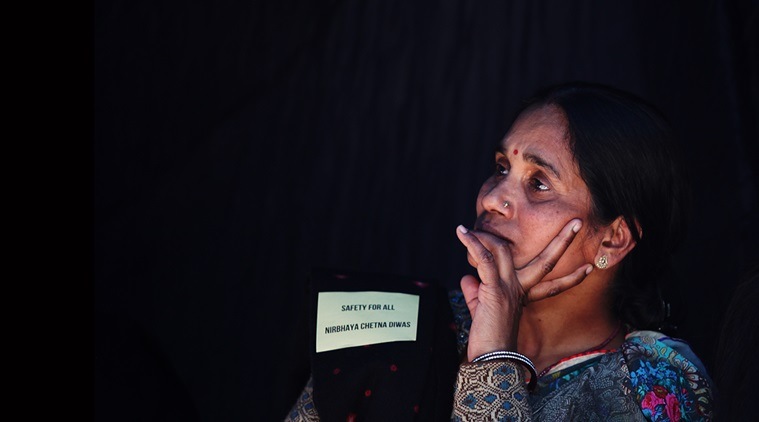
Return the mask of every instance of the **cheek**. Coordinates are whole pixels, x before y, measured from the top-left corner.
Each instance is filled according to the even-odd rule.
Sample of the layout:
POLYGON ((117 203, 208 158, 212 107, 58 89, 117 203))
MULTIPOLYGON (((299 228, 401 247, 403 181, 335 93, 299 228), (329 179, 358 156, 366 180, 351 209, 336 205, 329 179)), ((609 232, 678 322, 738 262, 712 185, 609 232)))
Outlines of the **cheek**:
POLYGON ((549 275, 553 278, 560 277, 572 273, 580 267, 586 264, 592 264, 596 246, 596 239, 589 233, 583 229, 577 235, 570 245, 566 252, 562 256, 554 269, 549 275))
MULTIPOLYGON (((565 224, 573 218, 580 218, 586 221, 586 215, 578 210, 558 207, 550 210, 545 209, 530 215, 522 215, 520 231, 523 235, 523 244, 518 259, 527 262, 520 263, 523 265, 544 250, 555 238, 563 228, 565 224)), ((552 275, 565 275, 573 271, 586 260, 585 256, 589 247, 588 234, 583 227, 557 263, 552 275)))
POLYGON ((558 223, 558 220, 548 221, 525 218, 520 221, 520 230, 523 235, 523 252, 531 259, 543 250, 554 238, 561 228, 558 223))

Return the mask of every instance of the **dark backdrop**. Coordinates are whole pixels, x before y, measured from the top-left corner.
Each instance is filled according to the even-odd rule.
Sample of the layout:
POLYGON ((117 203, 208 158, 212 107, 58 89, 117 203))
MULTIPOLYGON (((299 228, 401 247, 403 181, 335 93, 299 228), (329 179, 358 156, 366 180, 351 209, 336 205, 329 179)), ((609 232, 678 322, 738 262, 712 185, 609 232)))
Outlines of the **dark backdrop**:
POLYGON ((667 114, 682 140, 694 196, 688 239, 676 258, 680 277, 671 297, 681 336, 689 340, 711 369, 719 321, 736 282, 757 257, 757 155, 757 2, 702 1, 680 8, 661 2, 623 1, 597 5, 579 1, 240 1, 214 2, 97 0, 94 5, 94 142, 95 408, 97 420, 280 420, 308 377, 305 289, 309 267, 328 266, 433 278, 453 287, 469 268, 454 233, 457 223, 472 224, 477 188, 492 170, 492 147, 503 135, 520 99, 546 84, 576 79, 612 84, 649 99, 667 114))

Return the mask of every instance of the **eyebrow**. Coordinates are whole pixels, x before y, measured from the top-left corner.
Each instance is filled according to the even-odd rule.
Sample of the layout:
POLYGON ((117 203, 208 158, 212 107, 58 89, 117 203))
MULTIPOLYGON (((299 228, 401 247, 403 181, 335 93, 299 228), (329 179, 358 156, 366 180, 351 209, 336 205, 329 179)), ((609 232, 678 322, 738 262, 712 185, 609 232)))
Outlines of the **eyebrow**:
POLYGON ((554 174, 557 178, 561 179, 560 172, 552 165, 539 156, 531 153, 524 153, 523 156, 525 160, 538 166, 546 169, 554 174))
MULTIPOLYGON (((553 173, 557 178, 561 179, 560 173, 556 168, 541 157, 537 155, 528 152, 522 154, 525 160, 540 167, 544 168, 553 173)), ((497 144, 494 151, 508 157, 508 154, 501 144, 497 144)))

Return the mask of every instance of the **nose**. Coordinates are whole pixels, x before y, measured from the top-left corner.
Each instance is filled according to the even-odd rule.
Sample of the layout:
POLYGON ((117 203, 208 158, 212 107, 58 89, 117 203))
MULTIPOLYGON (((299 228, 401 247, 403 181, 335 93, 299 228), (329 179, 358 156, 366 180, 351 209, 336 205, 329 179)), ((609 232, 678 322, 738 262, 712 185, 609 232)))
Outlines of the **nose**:
POLYGON ((514 195, 509 194, 510 190, 508 184, 508 178, 504 178, 500 180, 492 180, 490 186, 484 186, 483 188, 484 192, 481 198, 481 202, 484 209, 488 212, 501 214, 507 217, 511 217, 514 215, 516 204, 514 195))

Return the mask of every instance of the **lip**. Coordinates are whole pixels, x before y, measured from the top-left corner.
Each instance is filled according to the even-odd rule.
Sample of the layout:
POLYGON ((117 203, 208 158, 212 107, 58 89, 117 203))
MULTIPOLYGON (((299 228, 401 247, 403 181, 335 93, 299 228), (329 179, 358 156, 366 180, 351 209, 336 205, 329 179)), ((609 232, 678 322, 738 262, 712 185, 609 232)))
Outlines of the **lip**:
POLYGON ((480 231, 485 232, 497 237, 502 240, 506 241, 509 245, 513 245, 514 243, 511 239, 504 235, 496 229, 494 225, 490 223, 489 219, 485 218, 478 218, 474 225, 474 229, 480 231))

